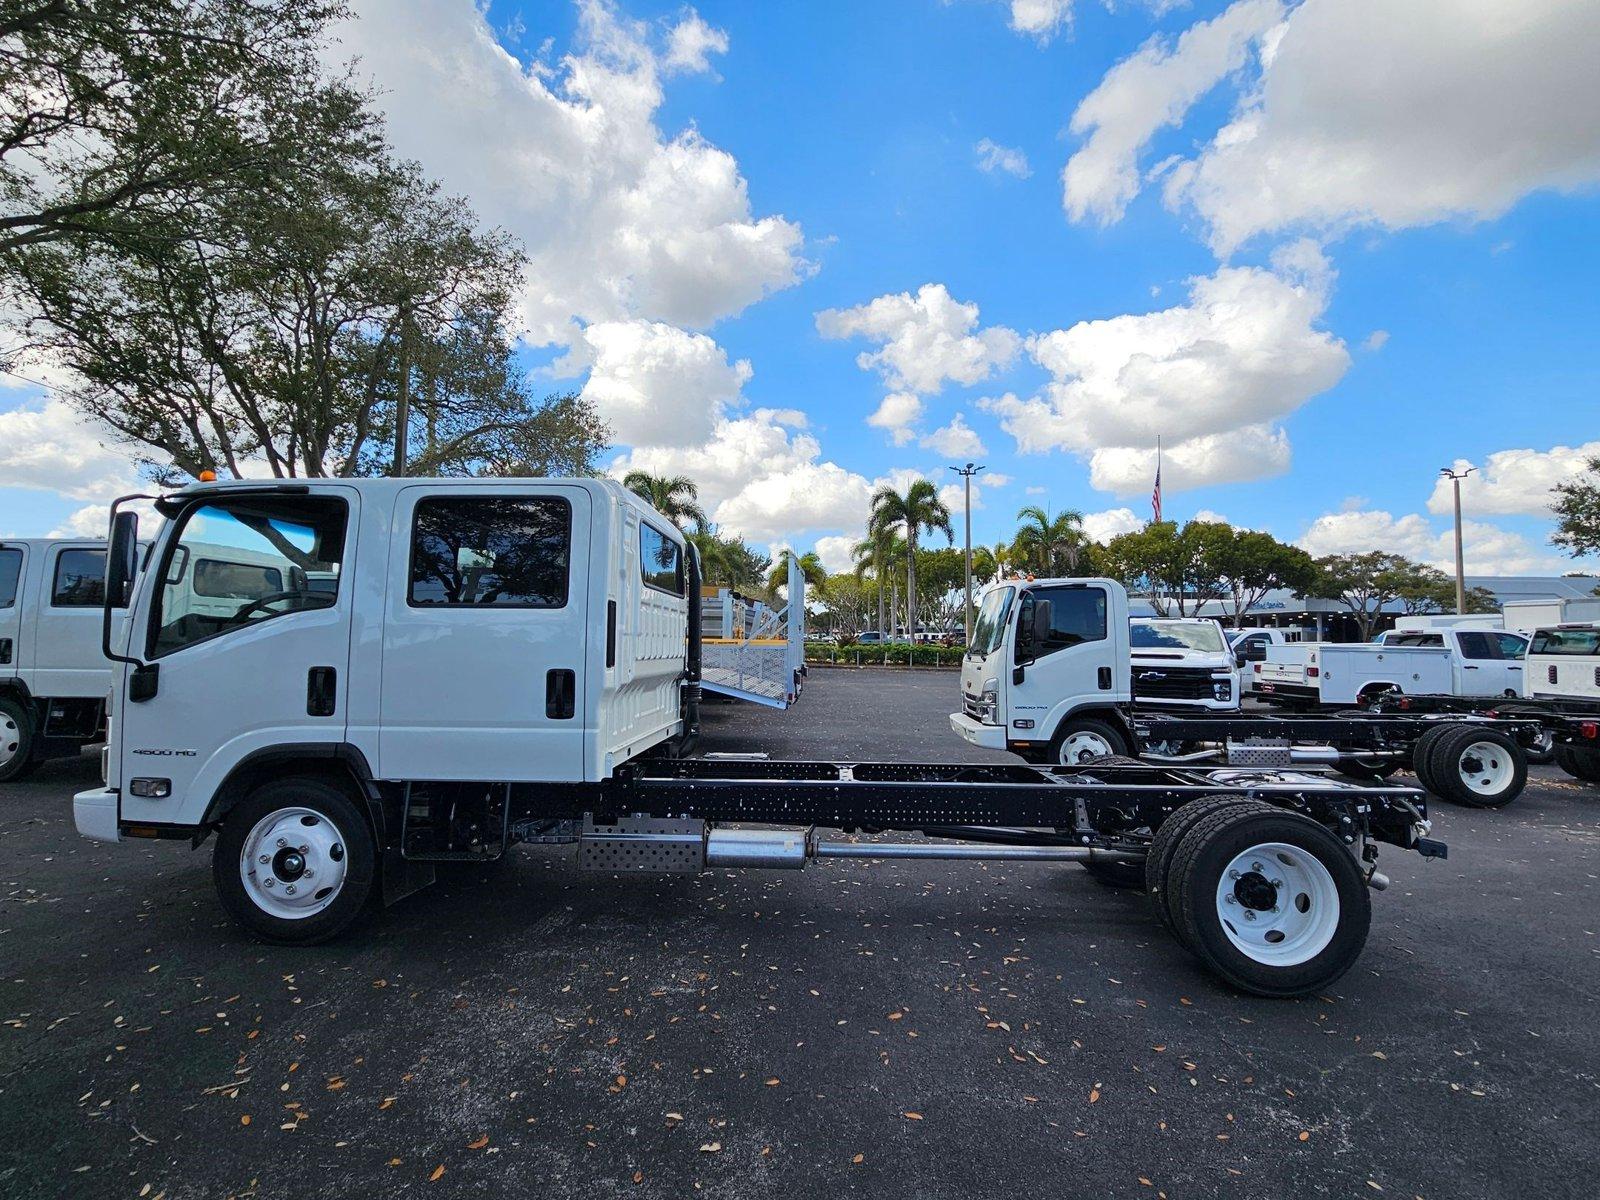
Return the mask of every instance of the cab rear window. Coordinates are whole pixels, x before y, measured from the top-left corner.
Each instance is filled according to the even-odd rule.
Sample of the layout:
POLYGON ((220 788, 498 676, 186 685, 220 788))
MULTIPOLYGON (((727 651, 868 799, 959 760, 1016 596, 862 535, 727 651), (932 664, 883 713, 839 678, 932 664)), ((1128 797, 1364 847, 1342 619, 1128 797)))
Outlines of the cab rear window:
POLYGON ((15 603, 22 564, 22 551, 15 549, 0 549, 0 609, 9 608, 15 603))

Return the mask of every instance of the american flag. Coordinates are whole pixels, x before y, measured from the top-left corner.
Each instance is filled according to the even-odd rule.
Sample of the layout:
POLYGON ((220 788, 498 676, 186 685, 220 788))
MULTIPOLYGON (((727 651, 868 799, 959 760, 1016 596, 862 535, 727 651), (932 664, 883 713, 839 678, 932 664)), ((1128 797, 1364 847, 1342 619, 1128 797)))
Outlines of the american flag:
POLYGON ((1158 460, 1151 500, 1153 515, 1153 522, 1160 523, 1162 519, 1161 470, 1160 460, 1158 451, 1158 460))

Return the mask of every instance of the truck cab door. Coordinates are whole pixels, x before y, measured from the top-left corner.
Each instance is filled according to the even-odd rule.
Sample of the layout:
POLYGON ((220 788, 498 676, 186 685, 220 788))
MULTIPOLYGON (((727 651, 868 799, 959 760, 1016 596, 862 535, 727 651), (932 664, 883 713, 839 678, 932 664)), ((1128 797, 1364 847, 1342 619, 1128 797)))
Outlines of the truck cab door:
POLYGON ((1128 700, 1127 634, 1125 621, 1109 623, 1110 599, 1105 588, 1091 584, 1066 584, 1031 587, 1019 599, 1011 673, 1002 687, 1006 689, 1005 710, 1012 720, 1011 737, 1049 736, 1065 714, 1085 707, 1116 704, 1128 700), (1050 628, 1041 642, 1033 643, 1028 637, 1038 602, 1049 601, 1051 608, 1050 628), (1018 719, 1038 722, 1033 727, 1017 727, 1018 719))
POLYGON ((29 548, 24 544, 0 545, 0 681, 12 678, 19 674, 22 664, 22 614, 23 606, 21 593, 29 548))
POLYGON ((359 504, 357 489, 341 487, 315 491, 271 486, 222 490, 175 513, 158 545, 128 622, 130 652, 143 666, 119 665, 122 677, 116 690, 121 821, 194 825, 203 819, 209 800, 232 769, 256 752, 310 745, 322 750, 345 742, 352 603, 350 571, 359 504), (308 571, 339 580, 332 591, 306 587, 308 571), (195 570, 201 560, 245 564, 237 570, 195 570))
POLYGON ((109 688, 110 674, 100 646, 106 553, 102 545, 65 543, 51 546, 45 552, 31 639, 33 668, 29 685, 35 695, 40 697, 101 698, 109 688))
POLYGON ((382 633, 382 671, 376 771, 383 779, 446 781, 582 781, 584 777, 587 693, 599 683, 588 678, 590 569, 589 545, 592 515, 588 491, 578 487, 535 483, 432 484, 403 487, 395 498, 382 633))
POLYGON ((1459 692, 1464 695, 1491 696, 1502 695, 1509 691, 1520 695, 1520 670, 1514 673, 1509 669, 1521 663, 1508 662, 1503 656, 1497 634, 1481 631, 1459 631, 1455 633, 1456 649, 1462 684, 1459 692))

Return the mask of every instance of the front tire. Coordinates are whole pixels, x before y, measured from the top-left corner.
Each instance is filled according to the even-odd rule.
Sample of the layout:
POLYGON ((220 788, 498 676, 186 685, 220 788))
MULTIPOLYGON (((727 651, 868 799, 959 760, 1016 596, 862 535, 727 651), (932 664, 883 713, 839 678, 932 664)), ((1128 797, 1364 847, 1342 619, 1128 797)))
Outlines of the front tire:
POLYGON ((33 716, 28 706, 10 697, 0 697, 0 784, 22 778, 38 766, 33 754, 35 735, 33 716))
POLYGON ((291 777, 257 787, 226 815, 213 854, 214 880, 225 910, 248 932, 265 941, 289 945, 312 945, 336 937, 361 915, 374 891, 377 850, 367 817, 344 791, 321 778, 291 777))
POLYGON ((1269 997, 1292 997, 1317 992, 1341 977, 1359 957, 1370 928, 1370 902, 1361 869, 1340 839, 1309 817, 1279 810, 1263 812, 1238 808, 1219 811, 1201 820, 1185 836, 1170 867, 1175 886, 1172 905, 1191 949, 1221 978, 1242 991, 1269 997))
POLYGON ((1056 764, 1073 766, 1085 764, 1110 756, 1125 756, 1129 750, 1124 736, 1108 723, 1094 719, 1069 717, 1064 720, 1051 745, 1050 760, 1056 764))

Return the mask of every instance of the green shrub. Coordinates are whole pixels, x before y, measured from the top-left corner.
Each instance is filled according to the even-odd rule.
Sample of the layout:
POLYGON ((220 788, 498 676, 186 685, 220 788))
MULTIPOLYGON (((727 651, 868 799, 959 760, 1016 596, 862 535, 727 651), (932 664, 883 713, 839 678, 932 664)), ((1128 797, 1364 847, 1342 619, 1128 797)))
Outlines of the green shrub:
POLYGON ((807 642, 805 658, 809 662, 846 666, 853 665, 927 666, 958 667, 964 655, 964 648, 932 645, 881 644, 877 645, 835 644, 824 642, 807 642))

